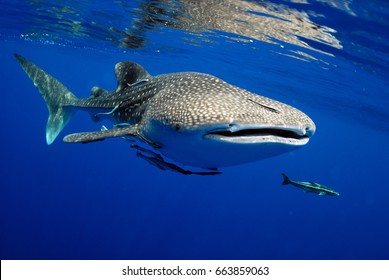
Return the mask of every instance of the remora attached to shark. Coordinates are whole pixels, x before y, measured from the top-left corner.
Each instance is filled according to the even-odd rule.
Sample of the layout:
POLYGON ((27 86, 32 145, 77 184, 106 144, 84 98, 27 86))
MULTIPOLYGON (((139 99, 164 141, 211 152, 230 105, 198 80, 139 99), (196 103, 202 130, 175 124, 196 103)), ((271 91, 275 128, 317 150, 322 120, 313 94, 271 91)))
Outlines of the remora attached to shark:
POLYGON ((164 170, 171 170, 186 174, 216 174, 217 168, 250 162, 281 154, 293 150, 306 144, 315 131, 315 124, 306 114, 290 106, 229 84, 216 77, 204 73, 190 72, 175 73, 152 76, 139 64, 132 62, 121 62, 116 64, 115 71, 118 85, 115 91, 109 91, 93 86, 90 97, 83 99, 77 98, 59 81, 22 56, 14 54, 19 63, 38 89, 45 101, 49 111, 49 116, 46 128, 46 139, 48 144, 52 143, 68 122, 76 109, 82 109, 90 112, 94 121, 108 118, 115 126, 111 129, 103 129, 99 131, 78 133, 69 135, 64 138, 64 142, 83 143, 103 140, 112 137, 121 137, 131 141, 135 140, 144 144, 142 148, 137 144, 130 147, 137 149, 137 154, 151 163, 164 170), (210 172, 193 172, 185 170, 165 159, 172 160, 180 164, 208 169, 210 172))

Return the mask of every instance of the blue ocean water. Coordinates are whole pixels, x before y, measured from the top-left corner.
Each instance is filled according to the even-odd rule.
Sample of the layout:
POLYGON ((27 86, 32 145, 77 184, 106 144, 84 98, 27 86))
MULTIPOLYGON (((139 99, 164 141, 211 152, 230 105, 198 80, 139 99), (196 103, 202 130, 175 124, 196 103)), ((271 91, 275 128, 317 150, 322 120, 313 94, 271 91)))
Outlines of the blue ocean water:
MULTIPOLYGON (((387 1, 341 0, 299 1, 138 1, 4 1, 0 1, 1 82, 2 94, 0 117, 2 121, 0 184, 0 259, 389 259, 389 186, 387 178, 389 162, 389 112, 388 81, 389 43, 387 32, 389 25, 389 7, 387 1), (45 142, 46 107, 41 97, 14 58, 13 53, 20 53, 57 78, 79 97, 88 97, 92 86, 115 89, 114 64, 120 61, 137 61, 153 75, 182 71, 197 71, 215 75, 232 84, 294 106, 309 115, 316 123, 317 131, 308 144, 294 152, 249 164, 221 169, 223 174, 216 176, 183 175, 158 169, 137 157, 127 142, 116 139, 85 145, 66 144, 59 139, 50 147, 45 142), (340 197, 320 196, 304 192, 291 186, 281 186, 283 171, 295 180, 318 182, 338 191, 340 197)), ((75 115, 60 137, 73 132, 98 130, 102 124, 92 122, 87 114, 81 112, 75 115)))

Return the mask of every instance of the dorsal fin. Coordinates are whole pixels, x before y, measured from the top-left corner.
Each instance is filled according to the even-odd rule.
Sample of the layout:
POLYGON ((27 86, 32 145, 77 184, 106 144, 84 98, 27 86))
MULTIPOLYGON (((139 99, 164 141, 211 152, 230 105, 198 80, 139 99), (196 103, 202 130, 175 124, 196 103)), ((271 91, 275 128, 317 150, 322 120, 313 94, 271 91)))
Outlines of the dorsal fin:
POLYGON ((116 91, 117 92, 118 92, 124 89, 141 81, 146 81, 151 77, 147 71, 140 65, 134 62, 120 62, 115 65, 115 73, 118 84, 116 91))

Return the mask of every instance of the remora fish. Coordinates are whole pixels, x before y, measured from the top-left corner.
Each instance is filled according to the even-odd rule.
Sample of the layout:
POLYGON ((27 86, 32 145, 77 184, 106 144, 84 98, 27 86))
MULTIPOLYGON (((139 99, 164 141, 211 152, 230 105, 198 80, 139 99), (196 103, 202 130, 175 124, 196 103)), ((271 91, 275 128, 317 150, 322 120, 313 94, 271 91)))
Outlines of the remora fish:
POLYGON ((306 144, 315 131, 315 125, 309 117, 300 111, 290 106, 231 85, 211 75, 194 72, 175 73, 152 76, 139 64, 132 62, 121 62, 116 64, 115 69, 117 88, 112 92, 93 86, 90 97, 81 99, 72 94, 63 84, 23 57, 15 53, 19 63, 40 92, 45 101, 49 111, 49 116, 46 128, 46 143, 51 144, 69 121, 74 111, 81 109, 90 112, 94 121, 106 118, 112 121, 115 126, 111 129, 104 128, 100 131, 85 132, 68 135, 64 138, 64 142, 83 143, 103 140, 112 137, 120 137, 141 143, 147 148, 137 149, 138 145, 132 145, 141 157, 163 169, 168 169, 182 173, 180 168, 166 161, 165 157, 180 164, 211 170, 210 174, 221 173, 215 171, 220 167, 241 164, 274 156, 293 150, 306 144))
POLYGON ((288 176, 283 173, 282 174, 284 180, 281 185, 285 185, 290 184, 294 186, 304 190, 306 192, 310 192, 315 193, 319 195, 324 195, 339 196, 339 193, 327 187, 317 183, 313 182, 302 182, 294 181, 288 178, 288 176))

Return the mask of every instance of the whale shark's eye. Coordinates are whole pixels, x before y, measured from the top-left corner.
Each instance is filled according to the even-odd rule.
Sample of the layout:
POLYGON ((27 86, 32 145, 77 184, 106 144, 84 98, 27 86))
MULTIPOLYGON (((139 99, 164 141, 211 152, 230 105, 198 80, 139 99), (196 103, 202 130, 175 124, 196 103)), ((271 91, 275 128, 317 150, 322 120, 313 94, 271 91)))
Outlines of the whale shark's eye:
POLYGON ((181 126, 179 124, 175 124, 175 128, 177 131, 181 129, 181 126))

